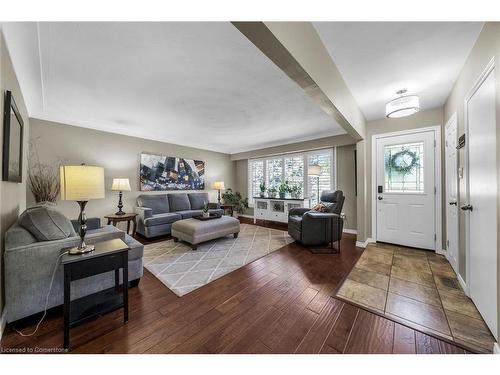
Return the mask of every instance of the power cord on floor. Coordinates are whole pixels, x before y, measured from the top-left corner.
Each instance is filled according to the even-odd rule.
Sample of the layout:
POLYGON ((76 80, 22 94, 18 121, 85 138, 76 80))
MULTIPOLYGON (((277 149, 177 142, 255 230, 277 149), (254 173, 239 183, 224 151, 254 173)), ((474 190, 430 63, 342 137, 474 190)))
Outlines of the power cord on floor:
POLYGON ((46 316, 49 299, 53 284, 55 276, 59 263, 59 261, 63 255, 67 254, 69 252, 65 252, 61 253, 58 257, 55 264, 51 278, 49 289, 48 293, 47 293, 45 305, 44 312, 40 320, 37 324, 34 331, 32 333, 26 334, 18 330, 14 327, 13 328, 17 333, 23 337, 29 337, 35 335, 38 330, 40 325, 43 321, 46 316))

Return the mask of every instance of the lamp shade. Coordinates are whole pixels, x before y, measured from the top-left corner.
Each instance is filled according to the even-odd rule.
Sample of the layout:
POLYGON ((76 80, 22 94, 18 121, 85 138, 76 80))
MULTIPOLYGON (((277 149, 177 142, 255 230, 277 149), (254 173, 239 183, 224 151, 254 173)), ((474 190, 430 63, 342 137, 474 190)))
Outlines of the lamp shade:
POLYGON ((82 165, 77 166, 60 166, 60 191, 62 200, 81 201, 86 201, 94 199, 101 199, 105 197, 104 176, 104 169, 101 167, 82 165))
POLYGON ((130 183, 128 178, 113 178, 113 180, 111 190, 116 191, 131 191, 130 183))
POLYGON ((225 188, 224 182, 222 181, 217 181, 213 183, 212 188, 216 190, 224 190, 225 188))
POLYGON ((308 175, 311 176, 320 176, 321 174, 321 167, 318 165, 309 165, 308 170, 308 175))

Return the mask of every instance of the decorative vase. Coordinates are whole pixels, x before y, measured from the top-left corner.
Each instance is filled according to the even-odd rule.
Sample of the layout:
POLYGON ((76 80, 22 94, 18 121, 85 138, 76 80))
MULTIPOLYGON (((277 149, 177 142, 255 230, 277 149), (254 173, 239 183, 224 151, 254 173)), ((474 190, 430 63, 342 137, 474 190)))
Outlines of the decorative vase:
POLYGON ((265 196, 264 192, 261 192, 260 195, 261 198, 264 198, 265 196))
POLYGON ((287 193, 281 192, 279 194, 279 198, 282 199, 286 198, 285 197, 285 194, 287 193))
POLYGON ((276 197, 276 193, 269 193, 268 196, 269 194, 269 198, 275 198, 276 197))

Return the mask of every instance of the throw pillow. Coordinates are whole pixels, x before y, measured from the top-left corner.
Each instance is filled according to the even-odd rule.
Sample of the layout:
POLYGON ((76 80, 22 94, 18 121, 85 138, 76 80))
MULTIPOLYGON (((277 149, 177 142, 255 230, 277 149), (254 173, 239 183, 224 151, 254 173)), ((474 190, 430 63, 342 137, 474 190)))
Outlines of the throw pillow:
POLYGON ((42 205, 29 208, 24 212, 21 215, 18 220, 19 225, 20 225, 27 230, 39 241, 49 241, 67 238, 67 237, 76 236, 76 233, 70 220, 56 210, 51 207, 42 205))
POLYGON ((327 208, 324 204, 320 203, 318 204, 317 204, 311 209, 318 212, 326 212, 327 208))

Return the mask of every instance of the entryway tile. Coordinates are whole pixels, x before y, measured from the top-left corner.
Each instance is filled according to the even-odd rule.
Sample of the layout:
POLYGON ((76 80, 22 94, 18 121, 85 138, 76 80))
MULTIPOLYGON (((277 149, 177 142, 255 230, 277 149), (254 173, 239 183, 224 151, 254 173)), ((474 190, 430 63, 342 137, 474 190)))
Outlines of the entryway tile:
POLYGON ((354 281, 372 286, 383 290, 387 290, 389 282, 389 276, 385 275, 357 268, 354 268, 349 275, 349 279, 354 281))
POLYGON ((400 317, 416 323, 447 335, 451 334, 446 317, 442 308, 436 306, 430 305, 405 297, 389 292, 387 300, 386 312, 400 317))
POLYGON ((419 284, 429 287, 434 287, 434 282, 432 274, 420 272, 413 270, 406 269, 396 266, 392 266, 391 277, 395 277, 401 279, 419 284))
POLYGON ((377 310, 383 312, 386 300, 387 292, 381 289, 376 288, 365 284, 359 283, 349 279, 347 279, 339 290, 338 295, 354 302, 377 310))
POLYGON ((439 291, 444 309, 452 311, 478 319, 482 319, 481 316, 472 301, 463 293, 453 292, 442 290, 439 291))
POLYGON ((390 279, 389 290, 390 292, 414 299, 420 302, 440 307, 441 303, 437 289, 434 287, 429 287, 415 283, 393 277, 390 279))
POLYGON ((468 316, 451 311, 446 310, 446 312, 452 333, 457 342, 460 340, 470 345, 472 343, 490 352, 492 350, 494 339, 485 323, 481 320, 468 317, 468 316))

